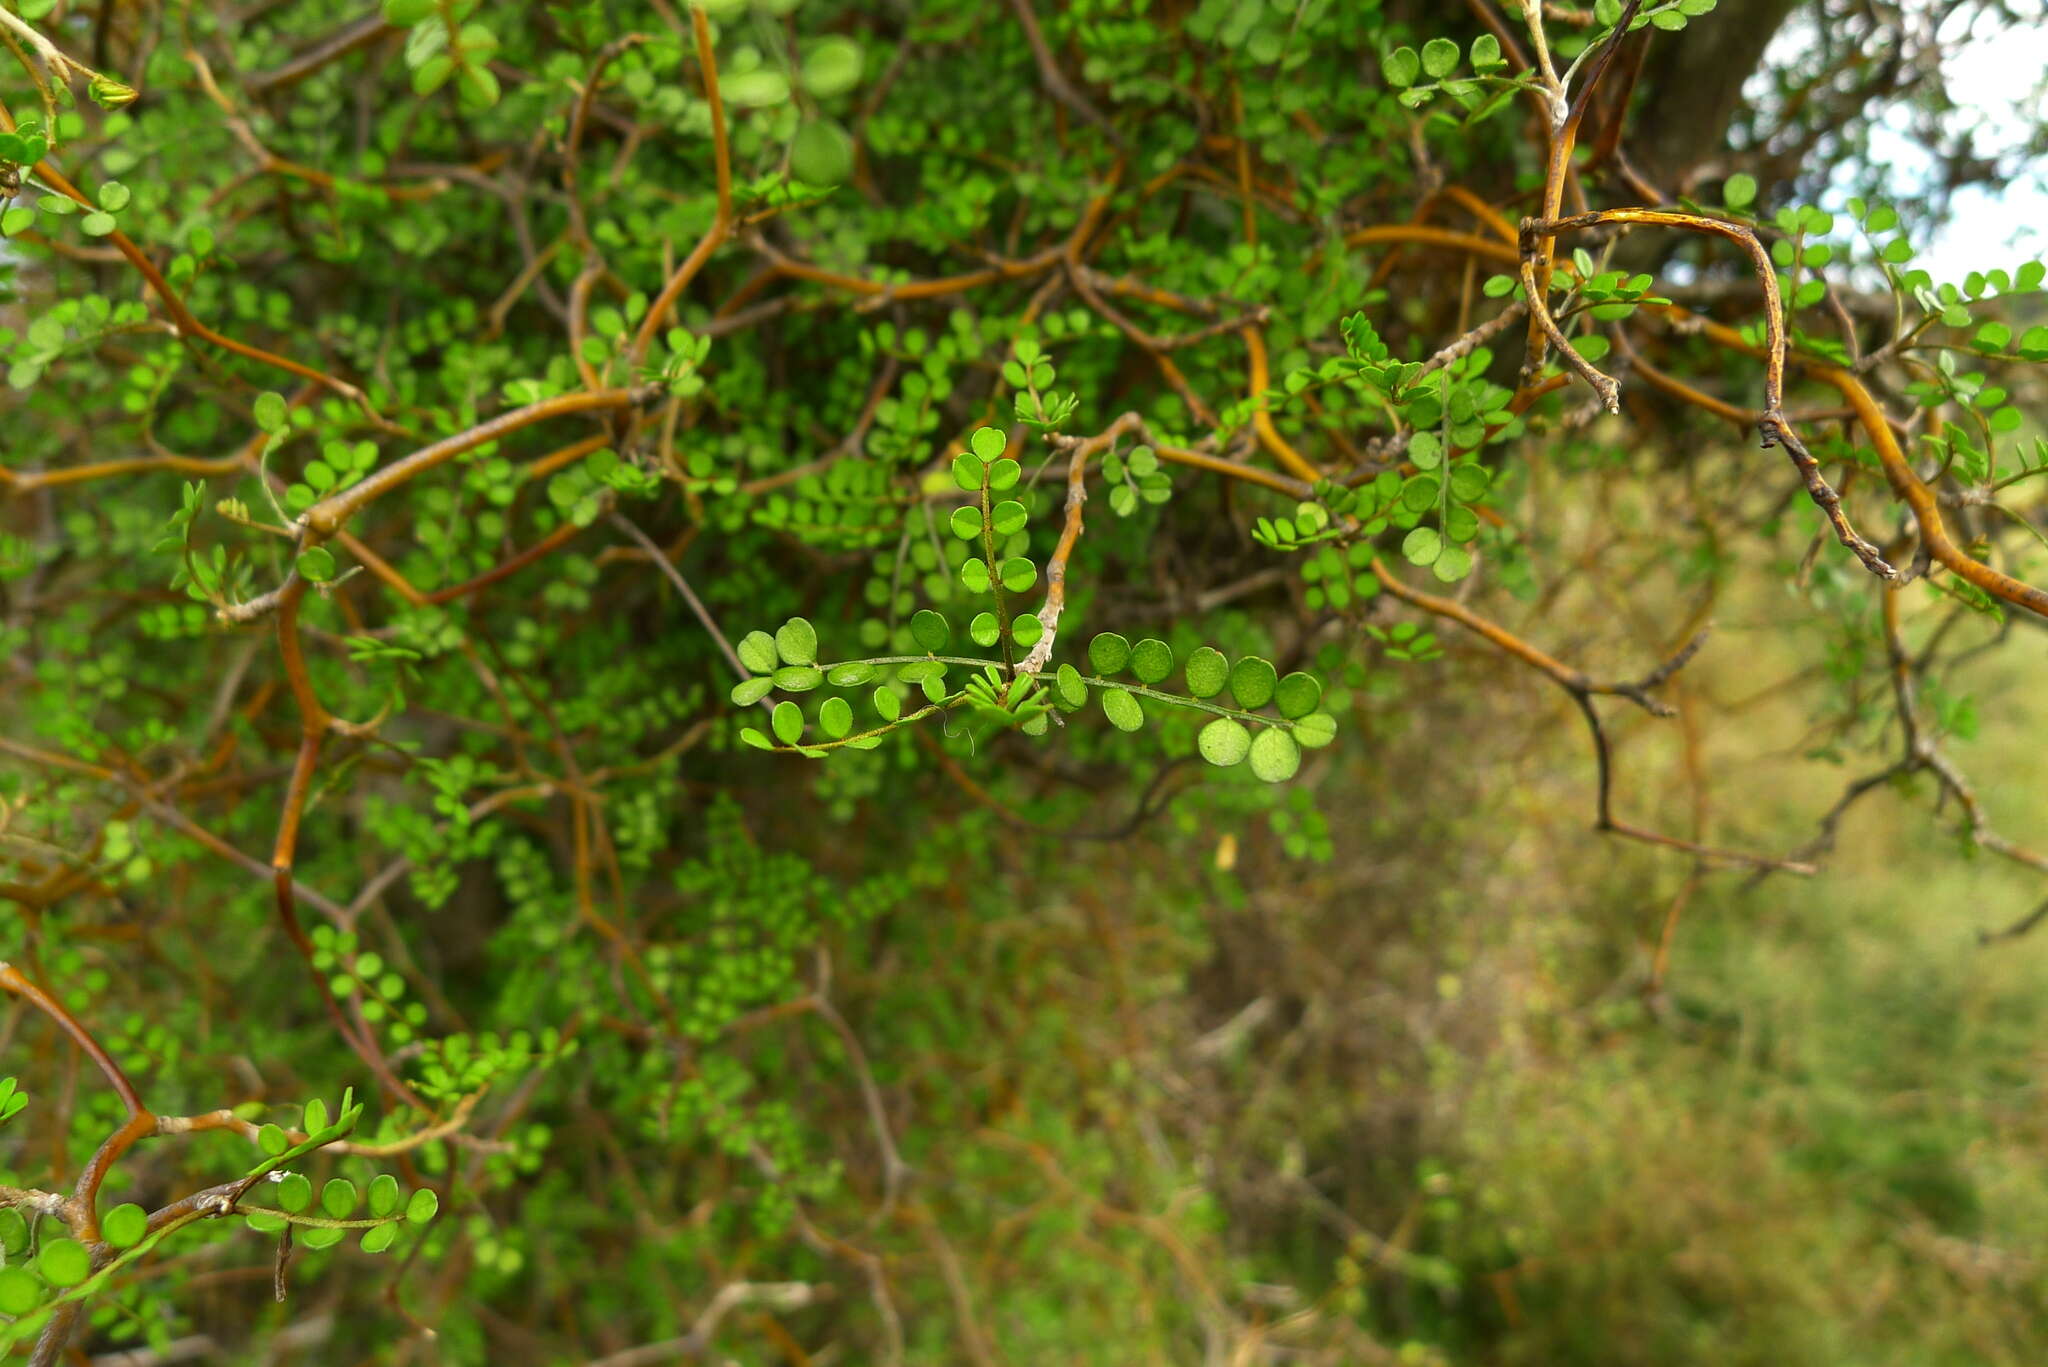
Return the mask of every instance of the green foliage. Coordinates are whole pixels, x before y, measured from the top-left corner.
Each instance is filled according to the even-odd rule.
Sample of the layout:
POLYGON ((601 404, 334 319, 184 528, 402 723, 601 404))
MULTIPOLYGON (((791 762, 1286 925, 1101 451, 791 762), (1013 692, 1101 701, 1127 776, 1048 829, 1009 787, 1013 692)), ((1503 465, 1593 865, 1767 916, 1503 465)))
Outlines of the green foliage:
POLYGON ((26 1093, 19 1091, 16 1079, 12 1077, 0 1078, 0 1123, 7 1121, 25 1109, 29 1099, 26 1093))
MULTIPOLYGON (((993 498, 1016 488, 1022 472, 999 428, 982 427, 950 464, 953 486, 977 501, 956 506, 948 521, 954 536, 985 553, 963 561, 957 578, 968 594, 987 597, 992 609, 975 613, 964 634, 977 646, 1003 648, 1003 660, 943 655, 953 638, 953 624, 937 608, 919 608, 890 643, 909 653, 820 664, 816 629, 808 620, 794 617, 773 632, 751 630, 738 642, 738 663, 750 672, 728 695, 735 707, 753 706, 776 692, 802 694, 825 686, 850 692, 884 679, 863 697, 869 718, 844 696, 826 696, 810 718, 792 697, 773 702, 768 731, 745 726, 739 738, 757 748, 822 758, 834 750, 874 750, 893 732, 932 717, 964 708, 972 721, 1034 737, 1049 736, 1053 707, 1077 712, 1095 689, 1104 716, 1117 731, 1138 732, 1147 720, 1140 698, 1262 728, 1262 741, 1239 748, 1203 744, 1202 754, 1222 768, 1251 756, 1253 773, 1273 783, 1292 777, 1299 765, 1299 747, 1327 745, 1335 736, 1335 718, 1314 711, 1322 688, 1307 674, 1293 674, 1278 719, 1252 716, 1274 698, 1273 666, 1253 656, 1240 661, 1228 674, 1237 710, 1206 701, 1221 690, 1214 678, 1224 659, 1213 647, 1201 646, 1189 657, 1186 695, 1158 690, 1176 668, 1175 650, 1165 641, 1150 637, 1134 647, 1114 632, 1095 635, 1088 648, 1089 676, 1039 653, 1036 674, 1052 669, 1058 686, 1049 693, 1027 674, 1008 681, 1004 671, 1017 668, 1011 645, 1030 650, 1050 628, 1044 615, 1022 615, 1006 596, 1024 594, 1038 584, 1039 568, 1027 555, 998 553, 1027 548, 1029 512, 1023 501, 993 498), (953 666, 977 667, 954 689, 947 678, 953 666), (924 704, 906 712, 907 685, 918 689, 924 704), (1136 685, 1112 677, 1129 670, 1136 685)), ((1156 474, 1156 455, 1141 446, 1130 455, 1141 476, 1156 474)), ((1052 627, 1061 621, 1057 602, 1049 597, 1052 627)))
POLYGON ((330 1178, 321 1190, 320 1213, 308 1212, 309 1182, 286 1165, 307 1159, 353 1134, 364 1108, 346 1093, 331 1122, 317 1099, 305 1107, 307 1132, 295 1138, 274 1124, 261 1126, 257 1142, 265 1157, 233 1181, 164 1207, 154 1215, 133 1202, 116 1205, 99 1216, 97 1246, 43 1230, 43 1221, 28 1222, 12 1209, 0 1212, 0 1242, 10 1262, 0 1273, 0 1350, 33 1340, 53 1316, 90 1297, 169 1238, 205 1220, 240 1212, 248 1229, 262 1236, 294 1231, 308 1250, 329 1249, 357 1230, 362 1251, 375 1254, 394 1247, 400 1226, 430 1222, 439 1204, 432 1189, 417 1189, 403 1211, 398 1207, 398 1178, 380 1172, 372 1189, 384 1193, 365 1217, 358 1217, 356 1187, 348 1178, 330 1178), (273 1183, 278 1206, 270 1209, 248 1198, 273 1183), (33 1247, 33 1260, 16 1261, 33 1247))
MULTIPOLYGON (((1871 383, 1957 552, 2039 579, 2041 263, 1995 263, 1937 282, 1918 206, 1858 197, 1744 150, 1838 146, 1801 111, 1875 98, 1853 62, 1757 103, 1731 145, 1657 86, 1713 0, 1528 7, 1498 33, 1446 5, 785 0, 488 6, 469 0, 157 8, 25 0, 7 7, 0 141, 0 897, 0 958, 20 968, 0 1115, 0 1347, 24 1346, 61 1314, 70 1352, 94 1357, 209 1334, 225 1361, 269 1354, 286 1324, 346 1326, 295 1351, 468 1363, 582 1361, 664 1343, 705 1359, 931 1363, 1493 1359, 1480 1282, 1521 1246, 1514 1219, 1459 1224, 1441 1207, 1488 1151, 1537 1169, 1542 1127, 1503 1122, 1426 1172, 1372 1168, 1456 1103, 1395 1089, 1410 1052, 1449 1074, 1493 1025, 1441 1029, 1461 966, 1301 929, 1324 902, 1373 932, 1477 905, 1440 854, 1481 811, 1553 838, 1552 789, 1592 766, 1511 779, 1522 807, 1486 808, 1460 784, 1547 714, 1479 663, 1505 637, 1589 708, 1677 696, 1578 672, 1580 655, 1639 679, 1745 575, 1775 595, 1722 621, 1789 620, 1812 649, 1816 763, 1898 743, 1879 601, 1788 467, 1727 446, 1721 420, 1759 407, 1765 341, 1750 262, 1722 242, 1607 226, 1559 240, 1547 294, 1522 285, 1512 219, 1543 204, 1546 128, 1610 50, 1681 164, 1655 165, 1605 84, 1570 165, 1589 206, 1630 203, 1647 175, 1758 234, 1785 310, 1789 414, 1855 517, 1898 540, 1897 477, 1816 379, 1840 364, 1871 383), (1577 373, 1523 341, 1530 307, 1627 386, 1630 428, 1591 413, 1577 373), (164 1123, 120 1150, 87 1200, 62 1196, 137 1110, 164 1123), (1699 420, 1648 377, 1666 372, 1721 405, 1699 420), (1253 977, 1306 940, 1315 963, 1281 986, 1253 977), (1404 1112, 1392 1147, 1351 1126, 1378 1104, 1404 1112), (1348 1056, 1407 1031, 1401 1060, 1348 1056)), ((1963 576, 1933 557, 1906 599, 1919 735, 1958 745, 2000 727, 1961 670, 2024 607, 1963 576)), ((1927 1210, 1969 1207, 1946 1172, 1841 1142, 1927 1210)), ((1663 754, 1602 713, 1599 826, 1620 839, 1606 762, 1663 754)), ((1567 996, 1545 940, 1494 975, 1567 996)), ((1668 822, 1662 772, 1614 790, 1668 822)), ((1927 769, 1871 790, 1931 798, 1927 769)), ((1701 796, 1696 824, 1739 821, 1701 796)))

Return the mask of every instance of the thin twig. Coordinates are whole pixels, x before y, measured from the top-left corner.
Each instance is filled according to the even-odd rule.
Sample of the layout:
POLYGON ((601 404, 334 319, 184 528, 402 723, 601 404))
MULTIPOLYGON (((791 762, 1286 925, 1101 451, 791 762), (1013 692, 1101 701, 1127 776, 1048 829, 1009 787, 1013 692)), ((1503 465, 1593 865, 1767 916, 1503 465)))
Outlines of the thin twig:
POLYGON ((731 667, 742 681, 752 677, 701 600, 676 567, 642 530, 615 509, 610 515, 610 521, 641 547, 683 597, 731 667))

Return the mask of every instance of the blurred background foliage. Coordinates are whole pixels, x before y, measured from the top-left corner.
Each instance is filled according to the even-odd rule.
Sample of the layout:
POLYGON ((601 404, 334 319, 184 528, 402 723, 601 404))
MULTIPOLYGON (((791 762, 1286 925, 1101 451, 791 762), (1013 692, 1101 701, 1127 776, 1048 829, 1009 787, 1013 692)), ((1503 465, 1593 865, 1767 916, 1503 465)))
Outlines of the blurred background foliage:
MULTIPOLYGON (((1272 467, 1245 396, 1265 386, 1232 327, 1169 350, 1139 340, 1259 312, 1280 432, 1327 469, 1398 465, 1387 413, 1338 384, 1281 400, 1285 375, 1347 353, 1341 319, 1361 310, 1403 359, 1426 357, 1477 320, 1498 264, 1425 244, 1341 246, 1457 184, 1509 217, 1532 212, 1544 177, 1520 96, 1480 120, 1402 104, 1383 64, 1399 46, 1529 32, 1517 5, 1273 0, 712 4, 740 213, 648 355, 634 349, 658 291, 718 220, 691 11, 662 4, 5 4, 141 94, 62 110, 54 154, 91 202, 70 208, 30 169, 0 256, 0 817, 0 954, 69 1004, 163 1115, 227 1108, 290 1129, 348 1085, 371 1100, 353 1151, 309 1159, 320 1177, 397 1173, 441 1193, 441 1217, 386 1255, 300 1249, 275 1301, 276 1240, 227 1219, 195 1226, 95 1299, 67 1362, 664 1363, 2023 1364, 2048 1352, 2040 1084, 2048 973, 2040 940, 1978 941, 2041 902, 2039 874, 1973 846, 1928 772, 1893 781, 1849 811, 1817 877, 1764 872, 1589 830, 1596 771, 1573 699, 1444 618, 1392 600, 1359 561, 1306 574, 1253 528, 1310 500, 1176 466, 1169 499, 1091 493, 1061 641, 1112 629, 1315 671, 1340 733, 1283 786, 1198 762, 1195 724, 1166 713, 1132 737, 1079 713, 1044 743, 963 722, 815 764, 746 749, 711 620, 731 638, 808 613, 833 660, 903 648, 910 606, 958 604, 961 549, 928 528, 929 480, 984 422, 1039 467, 1025 398, 1077 395, 1076 437, 1136 411, 1164 446, 1272 467), (483 445, 362 514, 317 570, 264 530, 415 449, 521 405, 645 383, 629 408, 483 445), (292 576, 313 683, 328 709, 381 729, 324 741, 295 855, 306 960, 281 930, 268 867, 303 732, 270 620, 222 622, 292 576), (314 374, 176 336, 112 235, 143 248, 193 314, 314 374), (1096 274, 1014 272, 1104 214, 1096 274), (1192 319, 1109 288, 1120 277, 1209 304, 1192 319), (995 280, 926 297, 881 285, 986 270, 995 280), (1056 377, 1005 377, 1021 336, 1057 361, 1056 377)), ((1600 419, 1568 388, 1493 447, 1475 577, 1446 589, 1596 678, 1637 678, 1711 618, 1710 643, 1662 692, 1677 716, 1608 712, 1618 809, 1679 839, 1782 853, 1898 746, 1876 583, 1831 542, 1779 455, 1633 380, 1624 419, 1600 419)), ((1692 202, 1743 209, 1727 178, 1754 176, 1758 211, 1882 199, 1923 247, 1968 195, 2031 177, 2045 124, 2037 101, 1974 125, 1950 66, 1983 44, 2038 44, 2039 8, 1996 0, 1728 0, 1655 37, 1629 95, 1629 175, 1692 202)), ((1933 733, 2013 840, 2048 832, 2036 626, 1941 579, 1898 589, 1933 733)), ((32 1103, 0 1127, 0 1191, 67 1187, 123 1112, 90 1063, 48 1020, 10 998, 0 1058, 32 1103)), ((1637 235, 1612 248, 1662 292, 1734 327, 1754 318, 1753 278, 1717 250, 1637 235)), ((138 1145, 106 1194, 154 1208, 249 1168, 250 1137, 230 1129, 138 1145)), ((1645 325, 1636 345, 1744 411, 1758 401, 1755 363, 1645 325)), ((1878 254, 1845 243, 1831 274, 1871 344, 1895 309, 1878 254)), ((1849 501, 1880 540, 1896 531, 1875 469, 1847 435, 1819 454, 1865 476, 1849 501)), ((2021 572, 2038 512, 1962 528, 2021 572)), ((1062 524, 1055 463, 1021 542, 1044 563, 1062 524)), ((1546 5, 1561 59, 1613 16, 1546 5)), ((2048 319, 2023 289, 2000 306, 2014 336, 2048 319)), ((2039 378, 1999 373, 2033 436, 2039 378)), ((1479 369, 1515 388, 1518 326, 1479 369)), ((39 102, 10 66, 0 90, 15 125, 39 102)), ((1598 204, 1638 200, 1612 167, 1590 182, 1598 204)))

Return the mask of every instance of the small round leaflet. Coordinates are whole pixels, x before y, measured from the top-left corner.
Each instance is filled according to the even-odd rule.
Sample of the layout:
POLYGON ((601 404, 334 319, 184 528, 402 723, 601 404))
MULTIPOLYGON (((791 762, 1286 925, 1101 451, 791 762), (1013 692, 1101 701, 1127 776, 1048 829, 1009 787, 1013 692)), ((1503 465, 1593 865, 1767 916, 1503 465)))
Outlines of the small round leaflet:
POLYGON ((41 1297, 42 1284, 34 1275, 19 1267, 0 1268, 0 1314, 18 1316, 26 1314, 37 1305, 41 1297))
POLYGON ((1205 761, 1220 767, 1234 766, 1244 760, 1253 743, 1246 728, 1234 718, 1220 717, 1208 723, 1199 734, 1198 746, 1205 761))
POLYGON ((85 1281, 91 1272, 91 1258, 84 1246, 70 1239, 54 1239, 45 1242, 37 1257, 37 1266, 46 1280, 59 1288, 67 1288, 85 1281))
POLYGON ((1252 656, 1241 659, 1232 670, 1229 678, 1230 690, 1240 707, 1250 710, 1264 706, 1273 696, 1277 686, 1277 672, 1272 664, 1260 657, 1252 656))
POLYGON ((1130 646, 1126 639, 1119 634, 1104 632, 1091 639, 1088 649, 1090 666, 1098 676, 1110 676, 1122 670, 1130 657, 1130 646))
POLYGON ((772 673, 780 662, 774 637, 763 631, 756 630, 748 633, 738 643, 736 653, 749 671, 756 674, 772 673))
POLYGON ((1128 732, 1138 730, 1143 724, 1144 718, 1141 706, 1135 697, 1121 689, 1105 688, 1101 694, 1102 709, 1110 722, 1119 729, 1128 732))
POLYGON ((1275 694, 1276 705, 1282 716, 1293 719, 1302 717, 1314 711, 1321 699, 1321 685, 1312 675, 1297 671, 1289 674, 1279 680, 1275 694))
POLYGON ((1263 730, 1250 746, 1249 757, 1253 773, 1266 782, 1282 782, 1292 777, 1299 769, 1301 757, 1298 745, 1287 731, 1275 727, 1263 730))
POLYGON ((1225 657, 1211 646, 1197 647, 1188 657, 1185 667, 1186 684, 1191 695, 1198 698, 1209 698, 1222 691, 1228 676, 1228 666, 1225 657))
POLYGON ((1173 666, 1173 654, 1167 643, 1155 638, 1148 638, 1138 642, 1131 650, 1130 667, 1135 676, 1142 682, 1149 685, 1162 681, 1171 673, 1173 666))
POLYGON ((775 633, 775 644, 782 659, 791 665, 809 665, 815 663, 817 648, 817 634, 811 623, 799 616, 786 621, 775 633))
POLYGON ((101 1219, 102 1238, 111 1246, 122 1249, 132 1248, 144 1238, 148 1231, 148 1214, 140 1205, 126 1203, 109 1210, 101 1219))
POLYGON ((802 735, 804 724, 802 711, 795 702, 786 700, 777 704, 771 716, 771 727, 777 737, 786 744, 795 744, 802 735))
POLYGON ((927 653, 936 654, 944 650, 949 642, 949 626, 944 616, 932 609, 922 609, 911 618, 910 629, 913 639, 919 647, 927 653))

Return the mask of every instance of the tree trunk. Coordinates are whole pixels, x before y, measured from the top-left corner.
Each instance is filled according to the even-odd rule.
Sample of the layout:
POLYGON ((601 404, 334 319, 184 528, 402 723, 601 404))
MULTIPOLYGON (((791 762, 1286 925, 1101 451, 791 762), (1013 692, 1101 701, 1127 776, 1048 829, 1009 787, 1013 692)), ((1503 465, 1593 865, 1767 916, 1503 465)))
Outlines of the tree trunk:
POLYGON ((1638 87, 1637 103, 1625 143, 1632 161, 1654 185, 1673 193, 1688 170, 1724 150, 1729 128, 1740 106, 1744 83, 1758 70, 1766 47, 1801 0, 1722 0, 1712 13, 1688 25, 1683 35, 1654 37, 1638 87))

